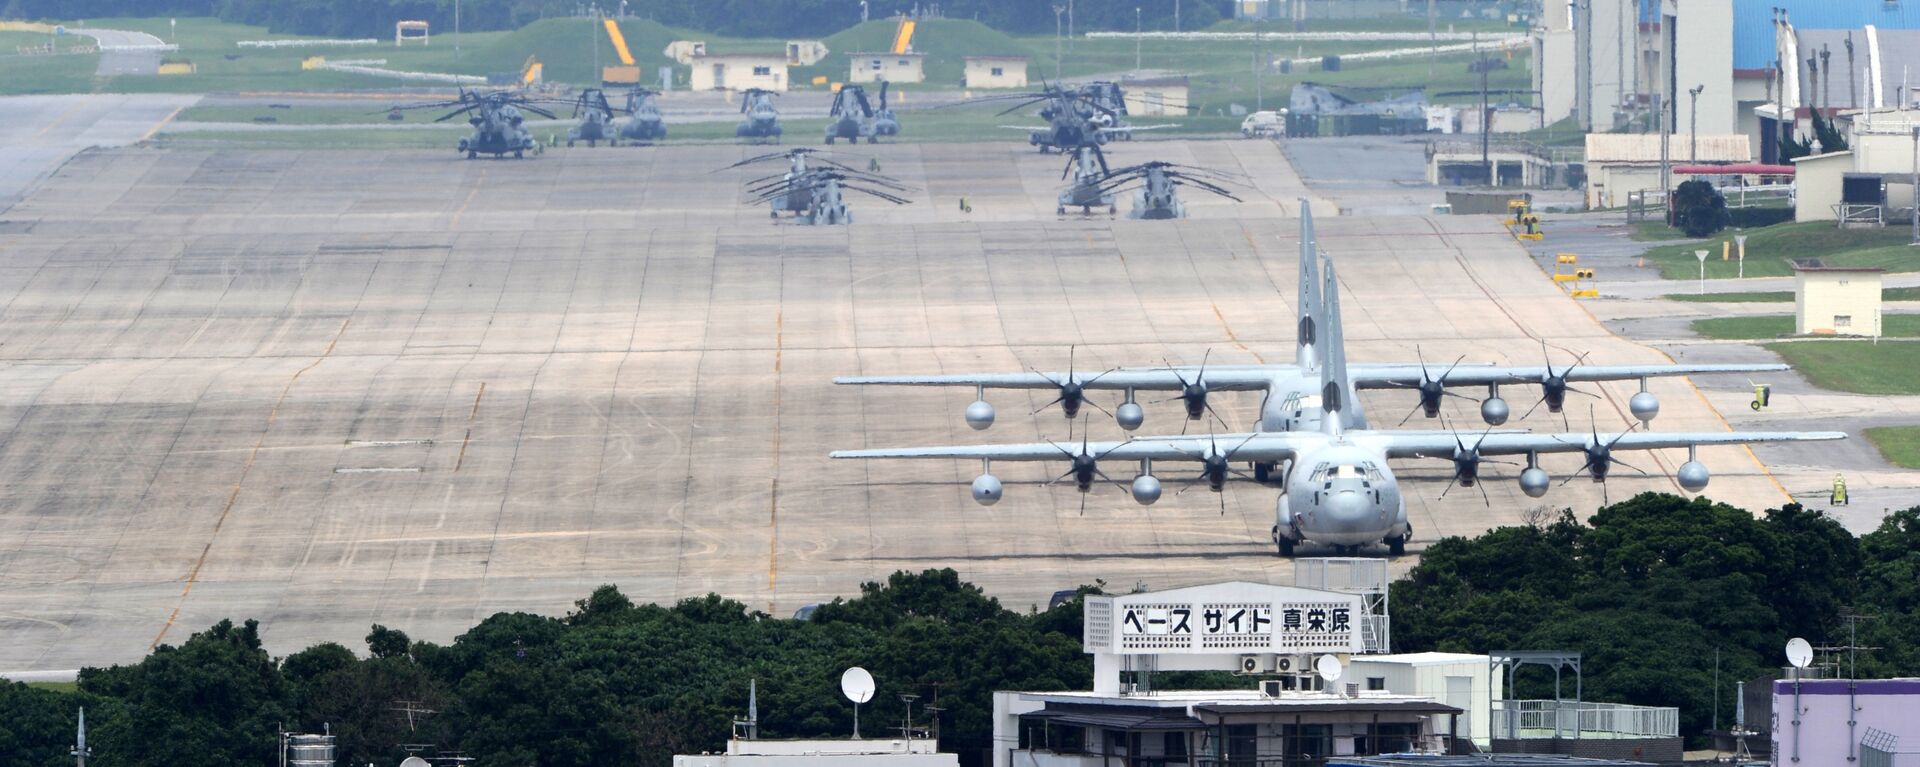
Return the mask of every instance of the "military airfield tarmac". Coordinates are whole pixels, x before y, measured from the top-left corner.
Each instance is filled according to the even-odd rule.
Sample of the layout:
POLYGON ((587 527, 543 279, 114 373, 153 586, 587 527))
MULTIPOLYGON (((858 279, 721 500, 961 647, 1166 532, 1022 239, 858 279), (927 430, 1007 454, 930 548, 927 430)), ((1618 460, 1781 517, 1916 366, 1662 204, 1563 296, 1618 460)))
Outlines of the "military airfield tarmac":
MULTIPOLYGON (((1292 356, 1299 197, 1315 198, 1273 142, 1232 140, 1117 143, 1113 160, 1171 159, 1247 175, 1242 203, 1193 194, 1189 221, 1141 222, 1053 213, 1063 159, 1014 144, 864 145, 836 153, 856 168, 871 159, 916 190, 908 207, 856 197, 853 227, 795 227, 743 202, 742 181, 778 167, 713 172, 763 148, 723 145, 555 150, 523 161, 465 161, 448 151, 262 151, 133 146, 82 151, 0 216, 0 670, 46 670, 131 661, 223 618, 260 618, 269 649, 280 654, 326 639, 355 645, 374 622, 444 642, 496 611, 564 612, 599 584, 614 583, 638 602, 717 593, 781 616, 899 570, 950 566, 1010 605, 1045 604, 1051 592, 1096 581, 1166 587, 1232 577, 1290 582, 1292 565, 1267 540, 1276 491, 1247 484, 1174 496, 1179 467, 1162 467, 1169 497, 1149 508, 1104 485, 1085 500, 1041 466, 1006 467, 1007 499, 985 508, 967 498, 976 464, 829 461, 832 448, 1066 439, 1068 426, 1055 409, 1029 416, 1052 392, 995 394, 1000 423, 977 434, 960 417, 973 391, 836 388, 834 375, 1064 369, 1071 345, 1082 369, 1175 362, 1288 362, 1292 356)), ((1543 337, 1560 366, 1586 351, 1595 364, 1667 362, 1665 355, 1614 336, 1549 281, 1491 217, 1339 217, 1317 200, 1321 246, 1340 264, 1347 335, 1356 361, 1413 360, 1539 364, 1543 337)), ((1603 491, 1581 478, 1536 501, 1518 492, 1515 467, 1491 466, 1484 487, 1441 494, 1450 465, 1400 461, 1416 538, 1398 573, 1434 538, 1524 522, 1538 505, 1592 512, 1603 491)), ((1715 474, 1709 497, 1757 510, 1786 502, 1785 488, 1819 483, 1823 469, 1771 463, 1765 446, 1701 449, 1715 474)), ((1655 430, 1724 430, 1708 399, 1745 388, 1740 377, 1653 380, 1663 405, 1655 430)), ((1572 430, 1622 431, 1631 383, 1583 386, 1604 397, 1568 399, 1572 430)), ((1607 497, 1680 489, 1668 477, 1684 450, 1629 458, 1654 476, 1616 470, 1607 497)), ((1416 401, 1411 393, 1371 392, 1362 400, 1376 426, 1392 428, 1416 401)), ((1517 427, 1559 431, 1560 417, 1517 419, 1538 391, 1509 386, 1517 427)), ((1216 396, 1231 429, 1246 429, 1258 397, 1216 396)), ((1178 404, 1148 405, 1145 433, 1180 430, 1178 404)), ((1477 432, 1475 405, 1450 398, 1448 417, 1477 432)), ((1563 454, 1541 458, 1558 480, 1581 464, 1563 454)), ((1089 408, 1094 439, 1124 434, 1089 408)))

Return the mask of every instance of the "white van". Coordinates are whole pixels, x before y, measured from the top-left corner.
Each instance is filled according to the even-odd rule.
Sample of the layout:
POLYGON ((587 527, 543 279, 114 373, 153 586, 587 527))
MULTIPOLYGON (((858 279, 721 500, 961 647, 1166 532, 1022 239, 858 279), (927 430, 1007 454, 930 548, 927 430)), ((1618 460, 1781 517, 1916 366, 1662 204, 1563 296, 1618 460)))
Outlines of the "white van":
POLYGON ((1251 138, 1283 135, 1285 131, 1285 121, 1286 109, 1258 111, 1248 115, 1243 121, 1240 127, 1240 131, 1244 138, 1251 138))

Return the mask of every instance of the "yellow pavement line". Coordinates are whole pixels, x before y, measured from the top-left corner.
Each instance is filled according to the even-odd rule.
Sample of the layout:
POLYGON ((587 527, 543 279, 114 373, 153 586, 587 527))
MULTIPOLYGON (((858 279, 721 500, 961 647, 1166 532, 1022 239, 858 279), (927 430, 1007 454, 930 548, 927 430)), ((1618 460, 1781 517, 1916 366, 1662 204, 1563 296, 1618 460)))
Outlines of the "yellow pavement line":
POLYGON ((153 126, 145 133, 141 137, 139 141, 144 142, 149 140, 166 125, 175 119, 186 107, 184 105, 176 108, 153 126))

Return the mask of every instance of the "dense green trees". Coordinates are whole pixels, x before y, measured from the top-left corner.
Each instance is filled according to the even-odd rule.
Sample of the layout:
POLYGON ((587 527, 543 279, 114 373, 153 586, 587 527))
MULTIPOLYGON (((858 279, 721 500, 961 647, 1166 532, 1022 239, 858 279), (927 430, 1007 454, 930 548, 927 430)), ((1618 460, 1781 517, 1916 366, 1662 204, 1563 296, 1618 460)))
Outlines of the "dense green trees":
MULTIPOLYGON (((901 692, 940 697, 942 746, 979 765, 990 746, 993 689, 1085 689, 1092 665, 1080 648, 1080 600, 1046 612, 1012 612, 949 570, 932 570, 865 584, 858 596, 819 606, 809 621, 776 619, 712 594, 669 606, 635 604, 612 586, 602 586, 561 618, 515 613, 495 614, 448 644, 417 642, 393 628, 372 626, 364 653, 326 642, 275 661, 261 648, 257 624, 223 622, 129 666, 86 670, 72 694, 0 684, 0 763, 64 765, 76 707, 86 705, 97 764, 271 763, 277 729, 314 732, 327 725, 340 738, 341 764, 394 763, 397 743, 431 743, 465 750, 486 765, 667 765, 670 754, 719 749, 743 709, 749 680, 758 680, 762 733, 769 738, 850 734, 852 709, 837 694, 838 673, 852 664, 872 669, 880 690, 861 715, 868 736, 894 731, 904 714, 901 692)), ((1713 709, 1714 654, 1721 656, 1722 707, 1731 710, 1731 682, 1777 668, 1784 639, 1797 634, 1821 642, 1844 639, 1843 614, 1862 614, 1861 643, 1887 648, 1861 656, 1863 677, 1920 673, 1920 508, 1894 513, 1872 534, 1855 539, 1829 517, 1794 505, 1755 515, 1707 500, 1648 494, 1600 510, 1584 523, 1569 512, 1474 537, 1439 540, 1392 593, 1397 650, 1572 649, 1584 653, 1587 698, 1681 707, 1684 734, 1701 733, 1713 709)), ((1245 679, 1189 674, 1167 683, 1242 685, 1245 679)), ((1520 697, 1550 695, 1550 682, 1538 675, 1521 681, 1520 697)))
MULTIPOLYGON (((1781 647, 1791 635, 1820 641, 1844 639, 1843 611, 1875 616, 1861 628, 1889 649, 1862 661, 1862 676, 1920 672, 1920 658, 1911 650, 1920 636, 1920 508, 1895 513, 1876 531, 1857 540, 1831 518, 1792 504, 1760 516, 1702 499, 1646 494, 1601 510, 1583 525, 1570 512, 1532 526, 1499 529, 1475 539, 1450 538, 1434 543, 1408 577, 1393 585, 1393 635, 1398 649, 1473 651, 1568 649, 1583 652, 1589 699, 1680 707, 1683 734, 1698 735, 1710 724, 1715 651, 1720 654, 1723 709, 1731 710, 1732 680, 1750 678, 1782 664, 1781 647)), ((1519 695, 1548 696, 1537 678, 1519 695)))
MULTIPOLYGON (((395 20, 427 19, 437 32, 453 28, 454 0, 0 0, 0 16, 65 19, 119 16, 189 15, 216 16, 228 21, 265 26, 278 33, 360 37, 391 36, 395 20)), ((670 25, 741 37, 825 36, 859 22, 860 0, 626 0, 626 13, 670 25)), ((459 0, 461 29, 468 31, 514 29, 536 19, 569 15, 591 5, 612 13, 622 8, 619 0, 459 0)), ((946 0, 937 3, 946 17, 974 19, 1012 34, 1052 34, 1056 22, 1050 3, 1033 0, 946 0)), ((1147 29, 1172 29, 1175 0, 1075 0, 1075 30, 1133 30, 1137 6, 1147 29)), ((1185 0, 1180 9, 1182 29, 1199 29, 1230 14, 1226 0, 1185 0)), ((916 8, 916 0, 869 0, 869 17, 882 18, 916 8)))

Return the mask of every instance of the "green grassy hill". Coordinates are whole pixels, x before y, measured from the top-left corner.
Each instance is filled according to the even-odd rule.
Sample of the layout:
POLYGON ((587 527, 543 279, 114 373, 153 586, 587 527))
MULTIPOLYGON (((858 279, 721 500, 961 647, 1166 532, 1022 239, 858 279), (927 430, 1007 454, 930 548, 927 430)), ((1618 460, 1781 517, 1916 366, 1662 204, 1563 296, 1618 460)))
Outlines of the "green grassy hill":
MULTIPOLYGON (((602 25, 596 20, 572 18, 540 20, 502 36, 477 51, 477 58, 488 72, 518 71, 529 55, 536 56, 544 65, 544 78, 549 81, 582 84, 599 82, 599 72, 594 68, 596 46, 601 67, 621 64, 602 25)), ((669 42, 680 39, 704 39, 702 35, 675 30, 650 20, 625 20, 619 26, 631 53, 642 72, 643 82, 656 83, 658 68, 674 63, 663 54, 669 42)))
MULTIPOLYGON (((963 57, 985 55, 1032 55, 1032 51, 1016 39, 976 21, 946 19, 919 22, 912 43, 913 51, 925 54, 926 86, 946 88, 958 87, 964 71, 963 57)), ((831 83, 845 81, 849 74, 850 63, 846 53, 889 51, 897 25, 891 19, 860 24, 825 38, 830 54, 815 66, 795 69, 791 78, 794 83, 808 83, 816 76, 826 76, 831 83)))

